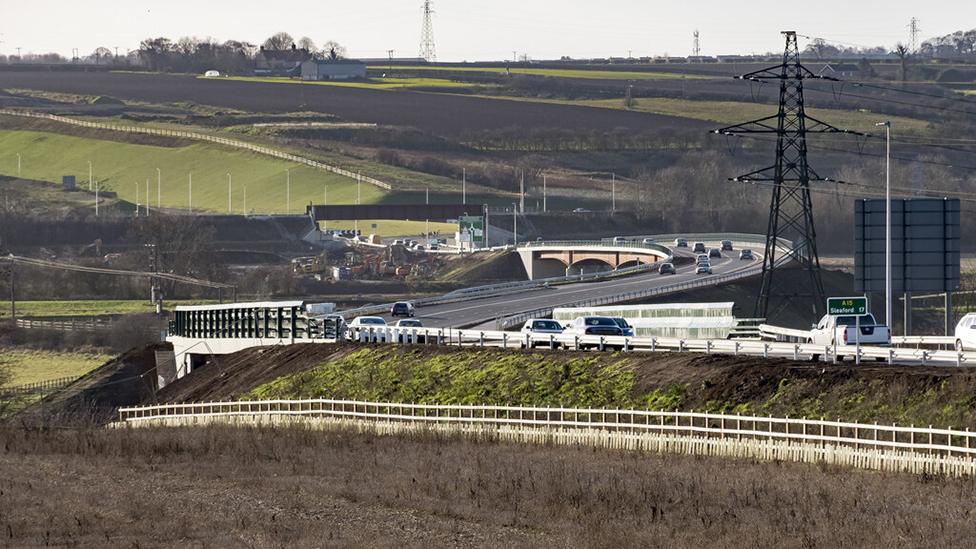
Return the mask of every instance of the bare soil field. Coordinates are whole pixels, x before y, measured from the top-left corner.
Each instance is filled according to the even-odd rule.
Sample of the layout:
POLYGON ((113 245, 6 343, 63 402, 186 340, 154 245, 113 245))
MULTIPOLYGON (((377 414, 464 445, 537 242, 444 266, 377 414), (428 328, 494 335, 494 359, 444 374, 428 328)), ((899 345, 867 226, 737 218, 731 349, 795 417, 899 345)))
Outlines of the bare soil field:
POLYGON ((848 472, 816 467, 600 451, 567 447, 533 447, 419 435, 400 438, 289 428, 273 430, 231 428, 26 431, 0 428, 0 545, 15 547, 66 546, 97 547, 726 547, 966 547, 976 534, 972 513, 973 481, 848 472))
POLYGON ((197 79, 193 76, 127 73, 0 72, 0 88, 23 88, 86 95, 107 95, 122 99, 159 103, 189 102, 261 113, 302 112, 330 113, 350 121, 414 127, 429 131, 449 133, 508 128, 555 128, 582 131, 624 129, 642 130, 657 129, 680 129, 705 130, 707 123, 672 117, 624 111, 613 111, 571 106, 530 104, 456 95, 409 92, 393 92, 324 86, 283 86, 276 84, 197 79))

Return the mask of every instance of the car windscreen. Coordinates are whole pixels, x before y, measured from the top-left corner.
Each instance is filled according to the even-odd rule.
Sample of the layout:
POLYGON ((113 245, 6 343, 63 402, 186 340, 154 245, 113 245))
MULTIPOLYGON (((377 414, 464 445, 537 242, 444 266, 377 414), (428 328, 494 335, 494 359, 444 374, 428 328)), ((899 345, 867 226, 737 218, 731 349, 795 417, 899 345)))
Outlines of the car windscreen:
POLYGON ((381 325, 385 325, 385 321, 380 318, 362 318, 360 321, 361 324, 381 325))
POLYGON ((617 326, 613 319, 604 317, 587 317, 584 322, 586 326, 617 326))
POLYGON ((533 330, 562 330, 562 326, 558 322, 554 321, 534 321, 532 327, 533 330))
POLYGON ((614 320, 614 321, 619 327, 624 328, 630 328, 630 326, 624 318, 620 317, 616 317, 612 319, 614 320))
MULTIPOLYGON (((858 322, 855 316, 851 315, 852 316, 840 316, 837 321, 837 325, 848 326, 855 326, 858 322)), ((861 315, 858 323, 862 326, 870 326, 875 325, 875 320, 872 314, 861 315)))

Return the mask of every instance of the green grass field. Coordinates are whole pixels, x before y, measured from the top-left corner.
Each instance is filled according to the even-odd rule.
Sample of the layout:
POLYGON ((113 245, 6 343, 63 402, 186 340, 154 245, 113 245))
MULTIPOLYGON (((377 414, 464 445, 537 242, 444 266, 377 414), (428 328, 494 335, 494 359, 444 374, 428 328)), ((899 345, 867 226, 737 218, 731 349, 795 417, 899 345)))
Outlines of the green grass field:
MULTIPOLYGON (((403 70, 438 73, 449 72, 465 72, 503 74, 514 74, 586 79, 623 80, 654 80, 677 79, 711 79, 710 77, 698 75, 665 72, 623 71, 568 69, 554 69, 514 67, 509 69, 502 67, 462 67, 440 66, 396 66, 393 70, 403 70)), ((370 66, 370 70, 384 70, 384 66, 370 66)))
POLYGON ((0 351, 0 368, 9 368, 12 376, 7 385, 16 386, 70 377, 79 377, 89 372, 110 360, 110 356, 91 353, 59 352, 22 349, 9 349, 0 351))
MULTIPOLYGON (((386 77, 370 78, 365 81, 306 81, 285 77, 227 77, 222 79, 240 81, 287 84, 316 85, 384 90, 404 90, 421 89, 429 91, 440 89, 447 91, 456 90, 460 88, 468 89, 473 88, 472 84, 437 78, 402 78, 386 77)), ((204 79, 213 79, 204 77, 198 77, 204 79)))
MULTIPOLYGON (((776 106, 746 102, 720 101, 708 101, 662 98, 640 98, 634 100, 634 106, 628 110, 716 122, 722 124, 731 124, 776 114, 776 106)), ((873 113, 866 111, 857 111, 830 109, 807 108, 808 115, 838 127, 870 133, 878 131, 875 125, 879 120, 889 120, 903 131, 914 133, 923 133, 929 129, 929 123, 923 120, 873 113)), ((526 98, 514 98, 492 97, 501 100, 512 100, 549 103, 627 110, 622 99, 590 100, 557 100, 526 98)))
MULTIPOLYGON (((385 220, 360 220, 357 226, 363 235, 377 234, 383 237, 404 236, 415 236, 422 235, 427 229, 428 225, 423 221, 385 220), (375 223, 376 227, 372 228, 375 223)), ((430 232, 437 232, 442 236, 451 236, 458 228, 457 224, 437 222, 430 222, 429 227, 430 232)), ((338 221, 325 224, 325 229, 341 229, 352 230, 356 224, 352 221, 338 221)))
MULTIPOLYGON (((16 301, 18 317, 43 318, 72 317, 80 317, 148 313, 154 312, 153 306, 146 300, 61 300, 41 301, 16 301)), ((178 305, 191 305, 215 303, 211 300, 172 300, 165 302, 165 307, 169 309, 178 305)), ((10 312, 8 303, 0 308, 0 319, 8 319, 10 312)))
MULTIPOLYGON (((203 144, 175 147, 130 144, 42 132, 0 130, 0 175, 17 176, 17 152, 21 154, 22 178, 60 183, 62 175, 77 175, 79 188, 88 189, 88 161, 92 160, 94 176, 102 190, 116 191, 123 200, 144 203, 147 178, 151 203, 157 204, 157 167, 162 171, 162 207, 187 208, 190 199, 189 176, 192 172, 192 206, 194 210, 207 210, 217 213, 227 213, 229 172, 232 180, 231 196, 233 213, 244 212, 245 186, 247 211, 258 213, 284 213, 286 208, 286 169, 290 169, 292 212, 300 212, 308 202, 320 202, 327 184, 330 203, 355 203, 357 191, 355 180, 289 162, 217 145, 203 144)), ((374 203, 383 198, 385 191, 364 183, 362 187, 362 203, 374 203)))

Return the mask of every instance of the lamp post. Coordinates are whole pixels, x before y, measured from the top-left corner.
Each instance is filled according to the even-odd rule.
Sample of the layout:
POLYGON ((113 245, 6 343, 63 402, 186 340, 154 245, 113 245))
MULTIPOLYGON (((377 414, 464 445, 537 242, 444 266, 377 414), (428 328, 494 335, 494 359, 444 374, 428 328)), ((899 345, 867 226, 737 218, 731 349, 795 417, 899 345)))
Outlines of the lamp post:
POLYGON ((616 194, 615 190, 616 188, 615 177, 615 173, 612 173, 612 212, 615 213, 616 207, 616 194))
MULTIPOLYGON (((891 235, 891 208, 890 185, 890 154, 891 142, 890 138, 891 122, 887 121, 876 124, 876 126, 884 126, 886 135, 886 190, 885 194, 886 208, 886 223, 885 276, 886 323, 890 331, 892 324, 892 263, 891 250, 892 246, 891 235)), ((906 298, 905 307, 910 307, 910 304, 906 298)))
POLYGON ((467 203, 466 202, 466 168, 462 168, 462 205, 467 203))
POLYGON ((547 181, 546 174, 543 174, 543 213, 547 213, 547 181))
POLYGON ((89 191, 93 191, 93 168, 92 161, 88 159, 87 164, 88 162, 89 174, 89 191))
POLYGON ((517 204, 513 202, 513 244, 517 249, 517 215, 518 211, 517 208, 517 204))

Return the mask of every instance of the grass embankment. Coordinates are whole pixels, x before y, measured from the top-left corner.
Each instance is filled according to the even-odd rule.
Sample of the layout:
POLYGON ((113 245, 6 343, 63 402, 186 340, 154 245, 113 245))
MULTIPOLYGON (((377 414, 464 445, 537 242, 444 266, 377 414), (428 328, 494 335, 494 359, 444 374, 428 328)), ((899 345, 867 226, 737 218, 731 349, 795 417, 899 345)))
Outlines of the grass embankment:
MULTIPOLYGON (((616 80, 659 80, 682 79, 715 79, 714 77, 661 71, 623 71, 572 69, 557 69, 514 67, 510 68, 502 67, 468 67, 446 66, 394 66, 393 71, 402 70, 416 72, 428 72, 432 73, 459 72, 499 74, 508 74, 542 76, 562 78, 616 80)), ((383 66, 369 66, 369 70, 385 70, 383 66)))
POLYGON ((851 367, 727 357, 680 354, 531 353, 494 350, 372 347, 332 356, 311 368, 278 378, 248 391, 246 398, 302 398, 323 397, 394 402, 561 406, 686 410, 815 418, 824 417, 852 421, 965 427, 976 427, 976 379, 970 374, 928 369, 851 367))
POLYGON ((11 376, 7 386, 16 386, 41 382, 70 377, 79 377, 93 370, 110 360, 110 356, 93 353, 69 352, 60 352, 24 349, 9 349, 0 351, 0 369, 9 368, 11 376))
MULTIPOLYGON (((25 178, 60 183, 62 175, 75 174, 80 188, 88 188, 88 161, 93 162, 93 174, 101 190, 117 191, 119 198, 132 202, 144 203, 147 178, 151 205, 157 204, 157 167, 162 171, 162 207, 187 208, 190 196, 189 176, 192 172, 192 205, 194 210, 208 210, 220 213, 227 212, 228 192, 228 173, 231 174, 232 213, 244 212, 245 186, 247 212, 284 213, 287 202, 286 169, 290 169, 292 213, 304 210, 304 204, 320 202, 326 184, 330 203, 357 203, 357 185, 354 180, 300 165, 244 151, 210 144, 196 143, 187 146, 173 147, 134 144, 42 132, 0 130, 0 150, 11 151, 0 160, 0 174, 17 176, 17 159, 13 152, 21 153, 21 175, 25 178)), ((371 185, 361 185, 361 203, 374 203, 383 199, 385 192, 371 185)))
MULTIPOLYGON (((35 301, 16 301, 18 317, 41 318, 86 317, 131 314, 141 314, 154 312, 154 306, 145 300, 62 300, 52 301, 39 300, 35 301)), ((212 300, 171 300, 165 302, 165 306, 170 309, 178 305, 196 305, 212 303, 217 303, 212 300)), ((1 307, 0 312, 0 319, 9 318, 10 311, 8 307, 1 307)))

